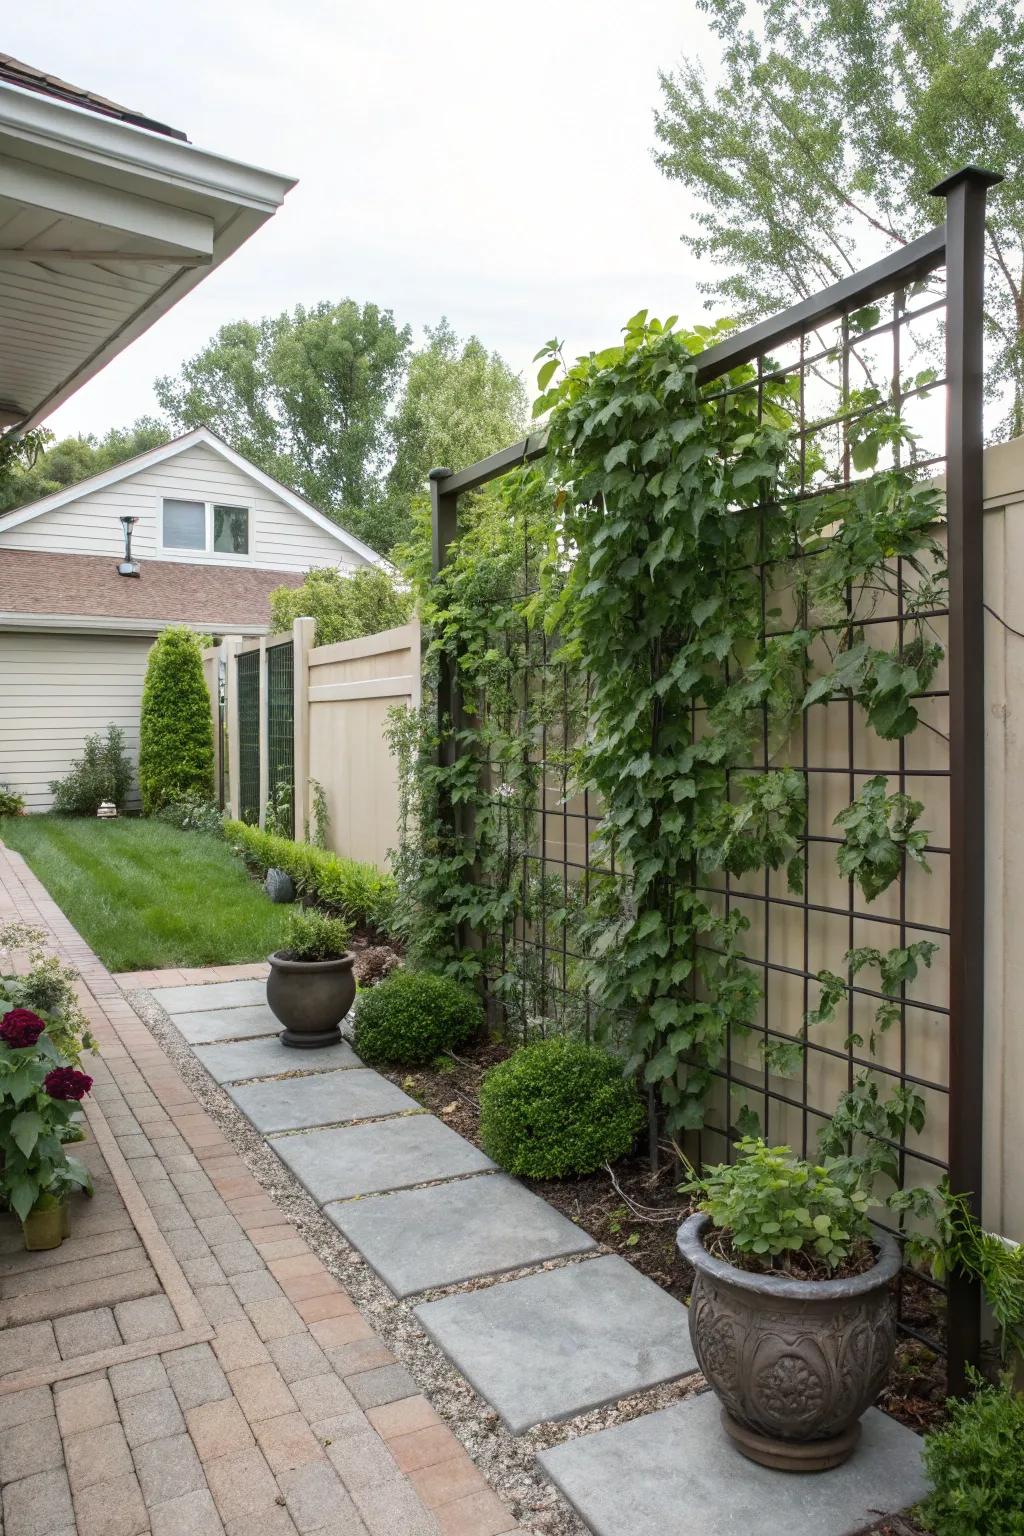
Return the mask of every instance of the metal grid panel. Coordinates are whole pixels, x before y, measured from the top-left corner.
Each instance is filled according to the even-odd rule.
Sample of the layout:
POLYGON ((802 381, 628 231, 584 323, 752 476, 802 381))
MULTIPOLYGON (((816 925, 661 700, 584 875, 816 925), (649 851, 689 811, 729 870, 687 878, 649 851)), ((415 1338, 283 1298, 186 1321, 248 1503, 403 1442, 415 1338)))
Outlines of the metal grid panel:
POLYGON ((238 723, 239 733, 239 813, 241 820, 251 825, 258 824, 260 808, 260 656, 258 648, 237 654, 238 723))
MULTIPOLYGON (((855 1042, 864 1009, 875 1009, 883 994, 848 977, 847 1008, 839 1032, 809 1032, 795 1082, 752 1060, 748 1040, 729 1039, 699 1150, 707 1161, 730 1155, 738 1100, 756 1107, 765 1134, 814 1153, 818 1128, 833 1115, 836 1073, 847 1087, 862 1067, 926 1099, 931 1140, 895 1139, 902 1184, 930 1182, 948 1169, 954 1188, 977 1198, 981 1183, 980 1082, 982 1051, 983 746, 981 612, 981 327, 984 173, 967 173, 939 190, 949 195, 946 226, 873 268, 704 354, 698 374, 708 396, 729 387, 715 383, 740 362, 753 362, 758 415, 767 381, 796 380, 797 409, 791 447, 798 463, 797 499, 852 483, 849 403, 852 380, 861 378, 886 395, 932 441, 914 460, 919 476, 946 474, 950 569, 949 602, 919 616, 946 648, 948 664, 917 702, 923 726, 899 743, 882 743, 867 730, 852 699, 813 706, 781 758, 771 749, 764 717, 760 762, 733 766, 729 778, 786 765, 803 773, 807 786, 803 895, 796 897, 770 872, 753 879, 726 879, 700 887, 728 910, 740 906, 750 920, 745 953, 761 982, 763 1001, 753 1034, 760 1044, 790 1040, 813 1002, 818 969, 840 970, 835 957, 866 943, 887 949, 926 935, 942 946, 927 987, 900 988, 897 1023, 876 1058, 855 1042), (851 881, 836 883, 834 815, 878 772, 889 786, 925 802, 932 877, 923 885, 906 871, 870 912, 851 881), (945 374, 918 390, 906 382, 916 354, 937 342, 939 321, 945 325, 945 374), (880 300, 878 320, 851 328, 850 314, 880 300), (930 401, 945 395, 945 434, 930 401), (946 294, 934 274, 946 258, 946 294)), ((538 789, 522 811, 522 915, 500 935, 502 972, 532 977, 532 991, 520 990, 519 1029, 562 1016, 579 1003, 570 980, 578 961, 563 914, 573 890, 587 898, 590 879, 617 873, 595 867, 590 852, 601 809, 572 794, 567 752, 580 727, 569 701, 579 684, 552 662, 548 639, 527 635, 529 666, 521 708, 527 717, 531 689, 557 705, 543 710, 527 757, 538 789), (561 889, 560 915, 552 924, 547 893, 561 889)), ((530 441, 456 475, 433 477, 435 570, 457 534, 458 496, 544 450, 530 441)), ((839 637, 866 622, 888 647, 903 650, 911 630, 904 563, 894 562, 896 605, 864 615, 857 593, 847 593, 847 616, 831 626, 839 637)), ((962 1280, 951 1287, 949 1325, 950 1380, 955 1390, 978 1346, 978 1292, 962 1280)), ((769 507, 761 507, 762 555, 748 570, 761 592, 761 639, 797 626, 776 611, 780 574, 762 535, 769 507)), ((442 665, 438 689, 439 719, 459 723, 462 705, 451 665, 442 665)), ((590 1033, 592 1000, 585 997, 579 1026, 590 1033)), ((500 794, 501 763, 486 764, 491 784, 500 794)), ((524 591, 533 582, 527 540, 524 591)))
POLYGON ((294 835, 294 650, 292 641, 268 646, 266 653, 268 709, 268 738, 267 742, 269 795, 290 836, 294 835))

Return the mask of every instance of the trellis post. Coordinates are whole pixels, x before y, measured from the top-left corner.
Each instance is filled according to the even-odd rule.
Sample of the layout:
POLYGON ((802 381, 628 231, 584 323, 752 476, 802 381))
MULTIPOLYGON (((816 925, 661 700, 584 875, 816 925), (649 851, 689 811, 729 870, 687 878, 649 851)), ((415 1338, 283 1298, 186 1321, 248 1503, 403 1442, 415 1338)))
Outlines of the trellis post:
MULTIPOLYGON (((985 718, 983 599, 983 328, 986 194, 1004 178, 995 173, 968 165, 935 187, 932 194, 946 198, 946 483, 949 572, 950 896, 949 1065, 949 1174, 952 1191, 965 1196, 977 1221, 982 1217, 983 1143, 978 1126, 984 1087, 985 810, 985 718)), ((961 1394, 967 1387, 965 1365, 978 1358, 980 1343, 980 1293, 977 1281, 955 1273, 950 1280, 948 1361, 950 1393, 961 1394)))

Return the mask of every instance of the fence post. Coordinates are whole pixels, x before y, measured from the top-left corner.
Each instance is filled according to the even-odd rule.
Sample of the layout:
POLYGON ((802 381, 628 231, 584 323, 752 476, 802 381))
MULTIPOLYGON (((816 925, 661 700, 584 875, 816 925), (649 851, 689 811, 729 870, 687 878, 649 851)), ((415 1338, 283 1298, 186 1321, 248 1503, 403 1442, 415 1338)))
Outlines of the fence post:
POLYGON ((237 652, 242 641, 239 635, 224 636, 222 650, 225 667, 225 706, 227 730, 227 759, 228 783, 227 808, 231 819, 240 820, 239 782, 240 778, 240 753, 237 670, 237 652))
POLYGON ((309 653, 313 646, 315 637, 315 620, 307 616, 294 619, 292 629, 293 655, 293 752, 294 774, 294 836, 297 841, 306 839, 310 815, 309 764, 310 760, 309 722, 309 653))
MULTIPOLYGON (((983 601, 983 325, 986 193, 1002 176, 969 165, 933 188, 933 195, 946 197, 946 487, 949 569, 950 886, 949 1073, 949 1173, 952 1190, 967 1197, 976 1220, 982 1217, 983 1146, 979 1122, 984 1088, 985 707, 983 601)), ((965 1366, 978 1358, 981 1340, 979 1287, 975 1281, 956 1273, 950 1280, 948 1361, 950 1393, 962 1394, 966 1387, 965 1366)))
POLYGON ((267 642, 265 636, 261 636, 259 643, 259 722, 258 726, 259 754, 259 805, 258 824, 261 830, 265 828, 269 793, 269 711, 267 655, 267 642))
MULTIPOLYGON (((443 494, 439 484, 453 472, 446 468, 434 468, 429 473, 432 513, 432 574, 436 578, 447 561, 449 548, 458 535, 458 494, 443 494)), ((455 726, 459 711, 457 672, 449 657, 441 653, 437 689, 438 762, 440 767, 451 767, 455 759, 455 748, 450 729, 455 726)), ((455 810, 449 798, 442 797, 441 812, 443 820, 453 834, 456 829, 455 810)))

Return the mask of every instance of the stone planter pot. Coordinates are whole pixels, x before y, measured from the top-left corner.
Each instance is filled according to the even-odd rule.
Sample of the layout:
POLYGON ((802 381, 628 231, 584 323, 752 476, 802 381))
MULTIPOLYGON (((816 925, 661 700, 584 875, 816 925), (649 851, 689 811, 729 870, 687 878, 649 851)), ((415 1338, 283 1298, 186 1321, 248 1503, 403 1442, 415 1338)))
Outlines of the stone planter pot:
POLYGON ((891 1367, 895 1346, 895 1298, 891 1287, 901 1263, 898 1245, 884 1232, 874 1238, 877 1260, 870 1270, 849 1279, 803 1281, 747 1272, 711 1255, 703 1245, 711 1218, 700 1212, 681 1225, 677 1240, 679 1251, 696 1272, 689 1308, 690 1336, 699 1365, 723 1406, 722 1424, 742 1452, 760 1464, 781 1470, 819 1471, 840 1465, 853 1452, 860 1435, 860 1417, 874 1400, 891 1367))
POLYGON ((336 959, 320 961, 302 961, 289 958, 284 953, 274 953, 269 958, 271 969, 267 984, 267 1001, 271 1010, 284 1027, 280 1037, 283 1044, 297 1048, 310 1049, 339 1043, 341 1036, 338 1026, 351 1007, 356 995, 356 986, 353 970, 354 956, 350 953, 336 959))
POLYGON ((57 1248, 70 1233, 70 1224, 67 1203, 63 1202, 46 1208, 32 1210, 22 1223, 25 1249, 29 1251, 42 1251, 57 1248))

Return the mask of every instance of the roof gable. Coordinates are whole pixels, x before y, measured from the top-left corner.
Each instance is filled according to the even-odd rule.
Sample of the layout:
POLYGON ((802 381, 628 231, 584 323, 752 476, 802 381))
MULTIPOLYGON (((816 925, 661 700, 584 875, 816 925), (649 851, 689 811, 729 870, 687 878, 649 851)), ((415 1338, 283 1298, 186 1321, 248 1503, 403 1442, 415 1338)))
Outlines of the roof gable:
POLYGON ((201 427, 100 473, 0 517, 0 535, 54 510, 61 508, 167 461, 198 445, 206 446, 246 476, 345 547, 373 565, 387 568, 387 562, 374 550, 322 513, 304 498, 277 481, 239 454, 208 428, 201 427))

